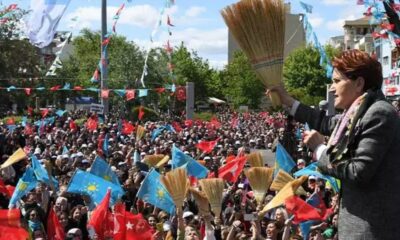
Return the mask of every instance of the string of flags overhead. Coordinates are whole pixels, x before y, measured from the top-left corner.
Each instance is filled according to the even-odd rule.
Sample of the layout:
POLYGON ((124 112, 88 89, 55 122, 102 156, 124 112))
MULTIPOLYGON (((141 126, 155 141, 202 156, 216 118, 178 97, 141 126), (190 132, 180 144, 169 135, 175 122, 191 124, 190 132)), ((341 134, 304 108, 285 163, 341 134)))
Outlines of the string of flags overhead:
POLYGON ((306 36, 306 41, 310 41, 313 42, 320 55, 320 66, 324 68, 326 71, 326 75, 328 78, 332 78, 333 68, 326 52, 322 45, 320 43, 316 34, 313 30, 312 26, 308 20, 308 15, 306 14, 311 14, 312 12, 312 5, 308 4, 305 3, 300 1, 300 6, 304 9, 306 13, 304 16, 303 21, 303 25, 305 30, 306 36))
MULTIPOLYGON (((143 69, 140 80, 142 87, 145 87, 144 79, 148 74, 148 66, 147 64, 151 49, 154 47, 154 40, 159 30, 162 25, 162 20, 166 11, 167 10, 171 8, 175 3, 175 1, 173 0, 165 0, 164 6, 160 9, 160 13, 158 19, 154 28, 151 33, 150 38, 150 43, 146 51, 145 59, 143 69)), ((172 48, 170 47, 168 48, 167 53, 169 57, 168 69, 169 69, 170 74, 171 74, 173 66, 172 65, 170 55, 172 52, 172 48)), ((169 35, 173 35, 172 34, 170 27, 174 26, 171 22, 169 15, 167 17, 167 26, 169 35)), ((168 39, 167 45, 169 46, 169 41, 168 39)))
POLYGON ((58 85, 49 88, 41 87, 32 88, 30 87, 18 87, 14 86, 4 87, 0 87, 0 90, 5 90, 8 92, 19 90, 23 90, 27 96, 31 95, 33 91, 53 91, 51 92, 60 91, 88 91, 100 93, 102 98, 109 98, 110 93, 113 92, 121 97, 126 97, 127 101, 134 99, 136 96, 143 97, 147 96, 149 91, 153 91, 159 93, 159 94, 164 93, 168 90, 171 94, 176 96, 179 101, 184 101, 186 98, 186 90, 185 86, 166 85, 162 87, 150 89, 146 88, 147 89, 101 89, 93 87, 88 87, 86 88, 81 86, 77 86, 71 87, 71 83, 66 83, 64 86, 58 85))

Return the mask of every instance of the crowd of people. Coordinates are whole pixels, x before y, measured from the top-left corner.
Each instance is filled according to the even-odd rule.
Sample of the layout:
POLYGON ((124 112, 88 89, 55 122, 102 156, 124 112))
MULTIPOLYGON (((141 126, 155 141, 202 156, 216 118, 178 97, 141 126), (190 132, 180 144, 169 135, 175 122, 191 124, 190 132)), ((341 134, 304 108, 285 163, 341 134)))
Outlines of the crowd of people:
MULTIPOLYGON (((316 193, 321 200, 324 212, 328 213, 318 221, 313 221, 308 231, 302 231, 301 225, 290 216, 284 206, 272 210, 260 218, 250 217, 260 211, 248 180, 242 172, 235 183, 226 182, 223 198, 221 220, 216 222, 213 215, 201 216, 193 197, 189 194, 186 199, 183 209, 177 209, 177 214, 172 215, 145 202, 136 196, 143 180, 151 168, 142 162, 149 155, 159 154, 170 155, 173 144, 186 154, 196 159, 203 159, 202 163, 212 172, 217 174, 220 167, 225 165, 228 157, 260 150, 274 151, 277 143, 281 142, 288 150, 297 164, 292 173, 305 167, 314 161, 313 155, 305 145, 300 134, 304 131, 304 125, 295 122, 281 113, 236 113, 224 108, 215 113, 215 120, 221 125, 215 126, 201 120, 185 121, 160 115, 161 120, 156 122, 147 121, 142 123, 146 130, 142 138, 138 140, 135 131, 128 135, 122 134, 118 118, 110 116, 94 130, 89 130, 85 124, 72 129, 70 122, 80 118, 90 117, 90 113, 81 111, 67 113, 62 116, 55 115, 55 121, 43 129, 35 128, 28 134, 24 126, 18 125, 10 131, 5 122, 0 127, 0 152, 3 162, 20 147, 37 158, 41 164, 51 163, 51 173, 58 181, 57 191, 42 182, 19 200, 16 207, 20 208, 23 218, 20 223, 27 228, 32 239, 52 239, 47 233, 46 225, 49 209, 53 208, 65 232, 66 239, 98 239, 88 229, 87 223, 91 212, 95 207, 89 196, 68 193, 67 188, 72 176, 77 169, 88 171, 95 159, 101 152, 99 141, 107 134, 109 143, 108 150, 109 154, 106 160, 117 175, 125 193, 121 200, 125 204, 126 210, 136 214, 141 213, 152 229, 153 239, 279 239, 337 239, 338 209, 339 196, 325 180, 311 175, 303 185, 307 195, 300 196, 305 199, 316 193), (181 129, 174 132, 164 131, 153 139, 152 132, 158 127, 173 122, 178 123, 181 129), (219 139, 211 153, 204 153, 195 146, 201 141, 209 141, 219 139)), ((1 170, 1 177, 5 184, 15 186, 25 171, 32 163, 30 157, 1 170)), ((0 197, 0 206, 7 210, 9 203, 9 196, 3 193, 0 197)), ((276 193, 270 190, 266 195, 264 204, 268 203, 276 193)), ((160 171, 162 175, 171 170, 171 166, 168 162, 160 171)), ((246 164, 245 169, 250 166, 246 164)))

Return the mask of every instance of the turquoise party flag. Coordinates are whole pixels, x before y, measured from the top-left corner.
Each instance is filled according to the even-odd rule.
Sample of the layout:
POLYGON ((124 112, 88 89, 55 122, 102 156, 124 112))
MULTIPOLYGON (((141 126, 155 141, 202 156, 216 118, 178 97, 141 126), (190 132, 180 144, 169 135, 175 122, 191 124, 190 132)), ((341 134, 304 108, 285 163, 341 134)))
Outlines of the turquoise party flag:
POLYGON ((296 165, 292 158, 282 145, 279 143, 278 142, 276 149, 276 169, 281 169, 288 173, 292 172, 291 171, 296 165))
POLYGON ((71 193, 82 194, 90 196, 90 197, 94 204, 98 205, 102 200, 106 194, 109 187, 111 190, 111 205, 114 205, 118 199, 119 199, 124 195, 124 191, 121 186, 108 181, 102 178, 87 172, 78 169, 70 181, 67 191, 71 193))
POLYGON ((156 170, 152 169, 147 175, 143 181, 136 196, 144 201, 149 203, 173 215, 175 212, 175 208, 176 208, 171 196, 165 187, 160 181, 160 174, 156 170))
POLYGON ((14 192, 10 200, 8 208, 14 208, 16 204, 18 200, 19 200, 33 189, 35 188, 38 182, 37 181, 34 175, 34 172, 32 168, 27 168, 24 174, 19 180, 16 187, 14 192))
POLYGON ((102 178, 117 185, 121 185, 120 184, 118 177, 115 172, 111 170, 111 167, 105 160, 98 156, 96 156, 95 160, 92 165, 90 169, 90 173, 97 176, 102 178))
POLYGON ((174 145, 173 144, 172 153, 172 167, 173 169, 178 168, 184 166, 184 168, 186 168, 188 175, 191 176, 201 179, 202 178, 206 178, 208 174, 208 169, 199 163, 191 157, 185 154, 174 145))
POLYGON ((57 190, 58 188, 58 181, 53 177, 48 175, 48 173, 45 168, 41 165, 35 155, 31 155, 32 168, 36 177, 37 180, 45 183, 50 186, 52 186, 51 185, 50 178, 51 180, 53 185, 57 190))

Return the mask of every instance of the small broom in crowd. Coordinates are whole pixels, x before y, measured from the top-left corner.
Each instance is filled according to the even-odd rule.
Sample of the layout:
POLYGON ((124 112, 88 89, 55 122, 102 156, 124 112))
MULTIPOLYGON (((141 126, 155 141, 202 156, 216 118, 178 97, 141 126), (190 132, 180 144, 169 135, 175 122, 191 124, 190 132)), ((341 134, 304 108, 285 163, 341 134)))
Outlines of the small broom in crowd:
POLYGON ((165 174, 167 175, 161 177, 161 182, 166 188, 170 194, 175 204, 177 209, 180 209, 183 205, 184 200, 187 194, 189 187, 188 181, 188 177, 185 169, 181 168, 177 168, 165 174))
POLYGON ((143 161, 145 163, 150 167, 153 167, 157 165, 165 156, 166 155, 160 154, 156 154, 152 155, 146 155, 143 161))
MULTIPOLYGON (((291 175, 284 171, 280 170, 279 171, 272 183, 270 189, 273 191, 279 191, 289 182, 293 181, 294 179, 291 175)), ((307 194, 303 187, 301 186, 296 190, 296 194, 299 195, 307 195, 307 194)))
POLYGON ((260 153, 261 152, 254 152, 247 155, 247 160, 249 163, 251 167, 264 167, 264 162, 260 153))
POLYGON ((163 167, 169 160, 170 159, 168 155, 165 155, 155 166, 155 168, 158 168, 162 169, 163 167))
MULTIPOLYGON (((283 59, 284 51, 285 29, 285 7, 282 0, 241 0, 241 1, 226 7, 221 12, 227 26, 241 48, 250 60, 253 68, 265 86, 268 88, 282 84, 283 59)), ((271 93, 270 97, 274 106, 280 105, 280 101, 279 96, 275 93, 271 93)))
POLYGON ((224 180, 216 178, 210 178, 208 179, 203 179, 199 180, 200 185, 202 189, 207 197, 210 204, 211 208, 215 215, 216 221, 219 221, 221 212, 222 205, 222 201, 224 186, 224 180))
POLYGON ((190 192, 191 192, 194 198, 196 203, 198 206, 200 215, 204 217, 210 215, 210 211, 209 202, 204 192, 196 190, 195 188, 190 188, 190 192))
POLYGON ((245 173, 246 177, 247 177, 252 188, 257 202, 259 206, 261 206, 263 202, 264 197, 270 186, 272 182, 273 178, 274 169, 273 168, 261 167, 250 167, 245 173))
POLYGON ((263 217, 268 211, 281 205, 284 204, 285 200, 290 197, 295 195, 296 190, 307 180, 307 176, 302 176, 299 178, 294 180, 287 183, 278 193, 263 209, 259 213, 259 217, 263 217))
POLYGON ((136 135, 136 142, 140 141, 142 137, 143 137, 145 132, 145 128, 143 126, 139 125, 137 126, 136 135))

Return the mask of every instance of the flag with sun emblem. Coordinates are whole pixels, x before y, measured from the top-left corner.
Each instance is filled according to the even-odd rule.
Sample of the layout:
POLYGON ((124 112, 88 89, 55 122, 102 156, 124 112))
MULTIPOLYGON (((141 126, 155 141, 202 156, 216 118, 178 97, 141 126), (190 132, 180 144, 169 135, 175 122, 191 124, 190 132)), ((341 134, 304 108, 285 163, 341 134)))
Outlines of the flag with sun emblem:
POLYGON ((88 195, 97 206, 102 200, 106 194, 109 187, 111 190, 111 197, 110 202, 113 206, 117 200, 121 198, 125 194, 121 186, 108 181, 104 179, 90 173, 78 169, 75 173, 70 182, 68 187, 67 192, 88 195))
POLYGON ((49 175, 45 168, 41 165, 35 155, 31 155, 31 157, 32 167, 37 180, 45 183, 51 186, 51 185, 50 178, 51 180, 53 185, 57 190, 58 188, 58 181, 52 176, 49 177, 49 175))
POLYGON ((118 177, 115 172, 113 172, 110 165, 105 162, 105 160, 98 156, 96 156, 96 158, 91 167, 90 172, 90 173, 102 178, 106 180, 115 184, 120 185, 120 183, 118 177))
POLYGON ((147 175, 143 181, 139 190, 137 194, 137 197, 165 211, 166 211, 172 215, 175 213, 175 205, 170 194, 168 192, 164 186, 160 181, 160 174, 156 171, 153 168, 147 175))
POLYGON ((34 188, 36 187, 37 183, 37 181, 34 175, 34 172, 32 168, 27 168, 24 174, 19 180, 16 187, 14 192, 10 200, 8 208, 14 208, 16 204, 18 200, 19 200, 34 188))

